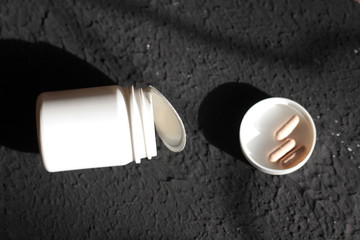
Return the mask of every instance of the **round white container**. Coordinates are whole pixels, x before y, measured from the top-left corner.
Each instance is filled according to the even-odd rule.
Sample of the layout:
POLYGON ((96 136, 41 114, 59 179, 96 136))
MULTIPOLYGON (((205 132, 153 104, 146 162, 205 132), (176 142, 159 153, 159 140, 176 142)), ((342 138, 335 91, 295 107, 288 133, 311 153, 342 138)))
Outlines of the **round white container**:
POLYGON ((280 175, 292 173, 302 167, 309 159, 314 149, 316 141, 316 129, 313 121, 309 113, 299 104, 289 99, 276 97, 262 100, 251 107, 244 116, 240 128, 240 142, 242 151, 250 163, 262 172, 274 175, 280 175), (276 140, 274 136, 275 131, 288 119, 295 114, 298 115, 300 119, 299 124, 289 136, 295 140, 297 145, 301 145, 305 147, 305 153, 302 160, 294 166, 287 168, 285 168, 277 162, 273 163, 269 161, 269 153, 273 151, 281 142, 276 140))

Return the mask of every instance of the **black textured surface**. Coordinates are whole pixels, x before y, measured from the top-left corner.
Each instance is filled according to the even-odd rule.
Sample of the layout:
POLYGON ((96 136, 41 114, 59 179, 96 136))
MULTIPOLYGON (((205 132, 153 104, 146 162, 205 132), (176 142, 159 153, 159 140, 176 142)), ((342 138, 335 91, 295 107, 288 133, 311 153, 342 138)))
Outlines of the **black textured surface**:
POLYGON ((360 4, 350 0, 296 1, 276 0, 238 1, 112 1, 37 1, 3 0, 0 4, 0 61, 1 65, 0 170, 0 239, 360 239, 360 164, 359 160, 360 148, 360 4), (159 143, 158 158, 127 166, 50 174, 42 168, 37 150, 33 109, 36 96, 40 91, 104 85, 152 84, 168 97, 184 120, 188 135, 188 145, 182 153, 172 153, 159 143), (270 176, 256 170, 245 161, 238 148, 236 132, 243 110, 253 102, 267 96, 278 96, 290 98, 305 106, 314 118, 318 133, 317 145, 310 161, 295 173, 285 176, 270 176))

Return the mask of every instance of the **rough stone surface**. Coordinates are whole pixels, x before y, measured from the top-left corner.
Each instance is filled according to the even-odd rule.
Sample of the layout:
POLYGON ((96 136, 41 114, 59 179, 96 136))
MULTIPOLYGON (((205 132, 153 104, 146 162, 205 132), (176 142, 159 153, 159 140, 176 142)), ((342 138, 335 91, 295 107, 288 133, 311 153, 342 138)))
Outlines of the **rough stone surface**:
MULTIPOLYGON (((360 4, 350 0, 293 1, 281 0, 231 1, 226 0, 172 1, 115 1, 111 0, 89 1, 2 0, 0 4, 1 111, 0 152, 0 239, 360 239, 360 88, 360 4), (140 165, 130 164, 126 166, 48 174, 41 165, 37 150, 33 111, 36 95, 43 90, 67 89, 105 84, 138 85, 152 84, 168 97, 183 119, 188 135, 186 149, 180 153, 171 153, 159 142, 158 157, 150 161, 144 160, 140 165), (202 115, 201 107, 205 99, 221 87, 231 86, 232 95, 242 84, 248 84, 268 95, 291 98, 306 107, 314 119, 318 131, 316 148, 309 162, 297 172, 284 176, 273 176, 262 173, 248 165, 239 151, 220 144, 224 134, 207 134, 201 124, 208 115, 202 115)), ((219 122, 227 121, 227 107, 219 122)))

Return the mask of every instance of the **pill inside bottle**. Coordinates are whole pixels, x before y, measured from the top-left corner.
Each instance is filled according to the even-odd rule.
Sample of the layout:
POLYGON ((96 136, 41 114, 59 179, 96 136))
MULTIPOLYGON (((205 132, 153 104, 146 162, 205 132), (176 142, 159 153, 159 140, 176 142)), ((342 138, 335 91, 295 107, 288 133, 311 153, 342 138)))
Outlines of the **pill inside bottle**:
POLYGON ((300 146, 297 146, 281 158, 279 161, 282 168, 288 168, 293 167, 300 163, 304 158, 306 155, 306 147, 302 145, 298 145, 300 146))
POLYGON ((293 115, 285 122, 279 127, 277 131, 275 131, 275 139, 278 140, 282 140, 289 136, 299 123, 299 119, 300 120, 298 115, 293 115))
POLYGON ((296 143, 296 142, 294 139, 288 138, 280 145, 273 150, 269 155, 269 161, 272 162, 276 162, 281 158, 287 153, 295 147, 296 143))

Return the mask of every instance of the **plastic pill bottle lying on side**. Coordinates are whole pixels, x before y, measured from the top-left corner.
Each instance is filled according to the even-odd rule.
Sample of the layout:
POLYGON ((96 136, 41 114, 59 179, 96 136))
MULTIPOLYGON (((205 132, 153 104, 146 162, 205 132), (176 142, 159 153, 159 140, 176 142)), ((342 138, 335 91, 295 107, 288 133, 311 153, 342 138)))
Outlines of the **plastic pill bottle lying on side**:
POLYGON ((112 86, 99 87, 61 91, 47 92, 40 94, 37 100, 37 128, 40 151, 43 164, 47 171, 52 172, 125 165, 133 161, 140 163, 141 159, 146 158, 150 159, 157 155, 155 129, 163 142, 171 151, 178 152, 184 148, 186 143, 186 135, 183 123, 176 111, 165 97, 156 89, 152 86, 136 89, 132 86, 128 87, 112 86))

